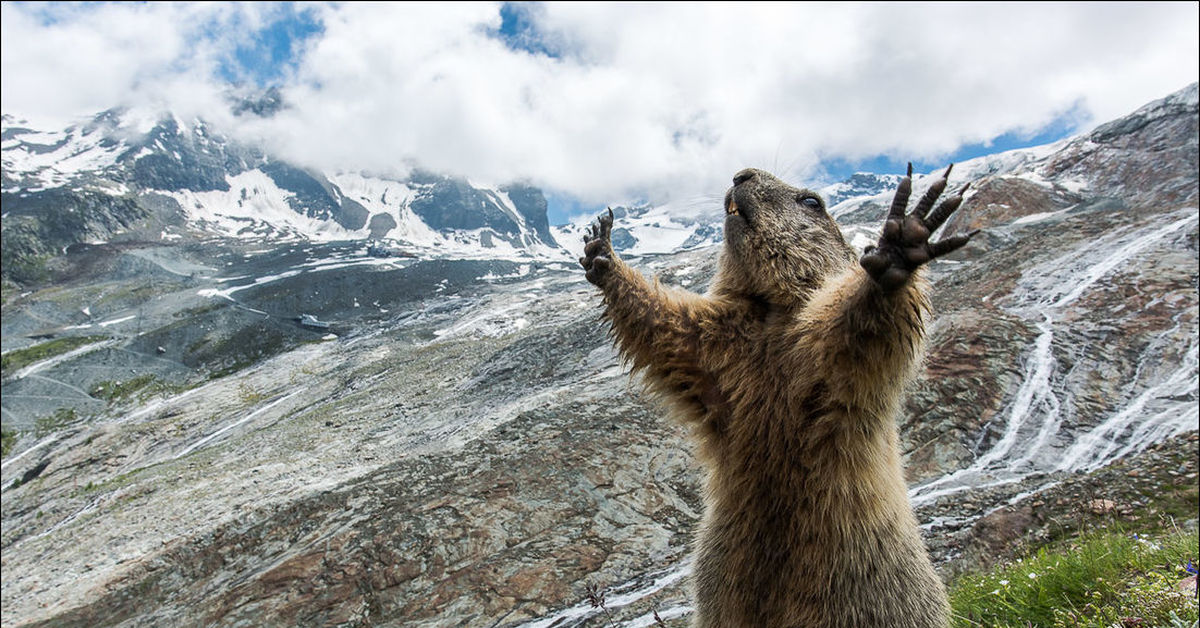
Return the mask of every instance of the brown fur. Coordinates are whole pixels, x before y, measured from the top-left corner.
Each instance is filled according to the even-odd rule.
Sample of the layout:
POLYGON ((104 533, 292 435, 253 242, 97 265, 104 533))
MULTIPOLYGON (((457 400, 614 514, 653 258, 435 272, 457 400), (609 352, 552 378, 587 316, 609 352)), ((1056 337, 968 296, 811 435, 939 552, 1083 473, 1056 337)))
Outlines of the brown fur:
POLYGON ((606 241, 590 279, 602 287, 607 316, 621 354, 644 374, 645 383, 668 400, 675 416, 693 429, 706 471, 704 516, 696 542, 694 568, 695 626, 703 628, 928 627, 948 625, 948 609, 943 585, 932 569, 907 497, 894 420, 905 384, 919 359, 928 304, 926 284, 915 271, 899 289, 885 292, 860 266, 825 207, 811 208, 798 201, 814 194, 787 185, 763 171, 740 172, 725 201, 739 210, 726 218, 726 242, 714 284, 705 296, 652 283, 617 258, 606 241))

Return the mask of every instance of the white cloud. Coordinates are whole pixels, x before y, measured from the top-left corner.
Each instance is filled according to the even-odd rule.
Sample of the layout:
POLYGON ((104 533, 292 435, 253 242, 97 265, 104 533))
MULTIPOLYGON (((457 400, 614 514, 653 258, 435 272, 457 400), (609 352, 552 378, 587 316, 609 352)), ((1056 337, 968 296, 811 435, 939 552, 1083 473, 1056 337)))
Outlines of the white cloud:
POLYGON ((124 10, 118 20, 112 11, 99 10, 83 16, 64 11, 46 15, 53 23, 43 24, 39 17, 6 2, 1 9, 2 48, 3 111, 41 119, 58 119, 77 115, 88 109, 96 111, 122 102, 133 87, 165 71, 172 60, 177 57, 183 44, 178 32, 157 28, 157 10, 145 5, 137 10, 124 10))
POLYGON ((0 9, 2 36, 2 111, 48 125, 62 124, 117 106, 149 106, 174 109, 181 114, 199 114, 215 110, 225 86, 215 79, 217 64, 260 27, 266 15, 275 10, 272 6, 253 3, 225 4, 171 3, 103 3, 18 5, 5 2, 0 9))
MULTIPOLYGON (((594 203, 720 193, 734 171, 749 165, 771 169, 800 182, 824 157, 865 158, 880 154, 929 160, 1016 129, 1032 133, 1075 107, 1101 123, 1197 80, 1199 40, 1195 4, 1038 3, 1022 4, 549 4, 529 11, 539 30, 564 55, 560 60, 510 49, 489 34, 501 25, 498 4, 349 3, 317 6, 326 30, 309 42, 296 75, 283 87, 291 109, 271 121, 256 121, 248 127, 297 160, 317 166, 394 170, 414 163, 493 183, 521 177, 594 203)), ((3 108, 8 114, 79 115, 124 102, 154 99, 213 115, 222 86, 212 78, 216 63, 260 24, 271 5, 149 5, 76 8, 50 26, 8 3, 3 8, 3 108)))

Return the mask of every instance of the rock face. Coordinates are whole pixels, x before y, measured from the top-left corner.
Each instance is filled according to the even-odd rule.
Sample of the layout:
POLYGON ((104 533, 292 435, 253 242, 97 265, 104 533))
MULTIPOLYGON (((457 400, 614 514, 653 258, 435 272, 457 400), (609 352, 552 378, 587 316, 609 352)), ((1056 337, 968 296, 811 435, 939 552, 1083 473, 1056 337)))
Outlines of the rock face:
MULTIPOLYGON (((606 589, 606 606, 623 625, 652 626, 653 611, 677 624, 691 612, 686 590, 690 536, 702 508, 697 468, 682 430, 669 423, 619 364, 599 320, 599 298, 572 264, 551 261, 374 258, 356 244, 305 242, 279 246, 216 240, 201 244, 134 241, 76 246, 63 259, 69 281, 4 300, 4 421, 24 430, 3 462, 3 607, 5 625, 173 625, 604 626, 610 622, 585 600, 589 584, 606 589), (301 312, 330 323, 334 339, 295 323, 301 312), (78 337, 82 343, 52 350, 49 338, 78 337)), ((1173 478, 1170 490, 1194 490, 1198 399, 1198 266, 1197 89, 1195 85, 1093 132, 1049 147, 992 156, 957 165, 951 186, 971 181, 973 190, 950 229, 985 228, 968 247, 930 268, 935 305, 924 371, 914 383, 899 421, 913 503, 938 567, 947 575, 1004 552, 1017 529, 1047 527, 1049 508, 1090 493, 1114 501, 1127 484, 1153 492, 1155 478, 1173 478)), ((669 283, 700 291, 712 277, 718 247, 703 246, 635 262, 669 283)), ((847 233, 878 230, 888 193, 842 200, 840 218, 847 233)), ((399 190, 329 176, 341 192, 367 208, 399 190)), ((475 200, 510 200, 508 219, 535 234, 539 226, 518 208, 538 205, 512 187, 475 200)), ((625 214, 631 228, 674 225, 648 210, 625 214)))
MULTIPOLYGON (((143 189, 167 191, 189 190, 199 192, 229 189, 226 174, 239 174, 257 160, 251 152, 231 145, 222 137, 213 135, 201 120, 189 127, 173 116, 162 117, 142 138, 132 142, 116 160, 116 164, 128 167, 125 180, 143 189)), ((96 118, 105 122, 104 127, 95 130, 90 134, 105 133, 102 143, 110 142, 120 146, 113 135, 120 130, 120 111, 108 111, 96 118)))
POLYGON ((549 243, 554 241, 550 228, 547 212, 548 206, 546 198, 540 189, 525 183, 513 183, 500 188, 500 191, 508 195, 513 205, 523 220, 542 241, 549 243))
POLYGON ((409 185, 417 190, 408 206, 425 224, 436 230, 487 230, 489 236, 503 239, 518 250, 542 243, 556 243, 549 227, 546 199, 540 190, 525 184, 512 184, 495 189, 475 188, 464 180, 442 177, 425 173, 416 173, 410 178, 409 185))
MULTIPOLYGON (((293 211, 321 221, 332 221, 349 231, 361 230, 368 220, 369 211, 353 199, 343 198, 324 177, 287 164, 283 162, 272 162, 263 165, 260 169, 271 178, 279 188, 290 193, 286 201, 293 211)), ((391 218, 386 214, 377 214, 383 218, 391 218)))
POLYGON ((46 263, 72 244, 93 239, 107 238, 116 233, 133 231, 154 214, 149 209, 129 196, 115 197, 94 190, 55 188, 46 190, 20 193, 0 192, 0 200, 5 210, 2 254, 4 275, 17 282, 31 283, 48 279, 46 263))

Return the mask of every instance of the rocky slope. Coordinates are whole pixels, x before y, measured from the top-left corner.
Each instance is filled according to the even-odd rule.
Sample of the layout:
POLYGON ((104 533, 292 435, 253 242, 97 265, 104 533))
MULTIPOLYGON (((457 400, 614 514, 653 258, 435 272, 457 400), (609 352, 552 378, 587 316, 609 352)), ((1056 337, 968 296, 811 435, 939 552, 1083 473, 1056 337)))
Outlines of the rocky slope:
MULTIPOLYGON (((302 242, 277 247, 223 239, 191 244, 131 242, 75 247, 66 257, 71 280, 4 300, 5 346, 39 346, 48 337, 87 336, 86 344, 6 367, 4 419, 29 428, 2 462, 4 625, 172 625, 601 626, 608 621, 586 602, 587 585, 599 585, 620 626, 651 626, 654 611, 676 623, 691 612, 685 589, 689 538, 701 508, 696 466, 680 429, 666 422, 617 361, 598 318, 598 296, 567 262, 367 257, 358 243, 302 242), (74 416, 36 417, 36 399, 55 395, 78 400, 74 416), (331 325, 327 330, 301 326, 293 319, 304 311, 331 325)), ((1150 483, 1136 490, 1188 490, 1196 485, 1194 457, 1198 410, 1198 89, 1193 85, 1118 121, 1057 145, 985 158, 956 166, 952 186, 971 181, 973 191, 951 228, 984 227, 969 247, 932 267, 937 315, 930 333, 927 363, 899 418, 913 501, 939 568, 947 575, 1004 552, 1014 527, 1043 527, 1053 505, 1127 482, 1131 467, 1150 483)), ((669 283, 702 291, 714 271, 716 245, 642 256, 633 263, 669 283)), ((878 227, 885 194, 845 200, 834 209, 852 234, 878 227)))

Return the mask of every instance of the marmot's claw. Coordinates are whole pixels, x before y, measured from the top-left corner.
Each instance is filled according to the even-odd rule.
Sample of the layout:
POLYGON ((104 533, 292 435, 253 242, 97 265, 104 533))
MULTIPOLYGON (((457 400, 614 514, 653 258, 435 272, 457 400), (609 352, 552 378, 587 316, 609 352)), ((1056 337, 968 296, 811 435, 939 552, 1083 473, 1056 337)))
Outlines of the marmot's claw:
POLYGON ((596 221, 591 224, 588 232, 584 237, 584 256, 579 259, 581 265, 585 271, 585 275, 588 281, 596 285, 601 285, 612 266, 611 260, 614 255, 611 245, 611 230, 613 222, 613 214, 610 207, 606 215, 599 216, 596 221))
POLYGON ((868 247, 859 263, 885 291, 895 290, 907 282, 913 271, 921 265, 964 246, 978 231, 948 237, 931 244, 929 238, 960 206, 969 183, 951 197, 934 206, 946 188, 953 164, 948 167, 941 177, 932 183, 910 214, 905 214, 912 189, 912 166, 909 162, 907 175, 899 183, 877 247, 868 247))
POLYGON ((947 237, 929 246, 930 252, 933 257, 939 257, 949 253, 960 248, 969 242, 971 238, 980 232, 979 228, 967 233, 947 237))
POLYGON ((912 165, 909 161, 907 171, 907 176, 901 180, 894 196, 892 205, 889 214, 889 219, 898 219, 903 218, 911 192, 912 176, 912 165))
POLYGON ((945 189, 948 182, 948 177, 953 167, 951 163, 940 179, 934 181, 919 202, 912 215, 920 219, 924 219, 929 210, 932 208, 934 203, 945 189))
POLYGON ((945 221, 962 203, 964 195, 970 186, 970 183, 966 183, 954 196, 944 200, 924 221, 931 231, 936 231, 945 221))

